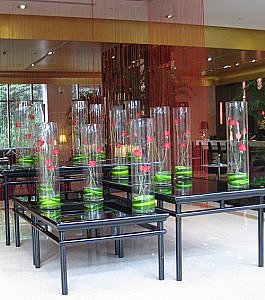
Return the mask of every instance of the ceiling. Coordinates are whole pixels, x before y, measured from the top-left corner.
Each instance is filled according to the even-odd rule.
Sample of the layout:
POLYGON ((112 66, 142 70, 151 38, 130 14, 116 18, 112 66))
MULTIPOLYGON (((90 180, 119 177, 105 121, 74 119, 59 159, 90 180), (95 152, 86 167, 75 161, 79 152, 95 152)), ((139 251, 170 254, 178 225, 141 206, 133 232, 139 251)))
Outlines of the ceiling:
MULTIPOLYGON (((98 43, 64 41, 30 40, 0 40, 0 72, 18 72, 33 71, 31 64, 35 64, 34 72, 91 72, 101 72, 100 54, 102 46, 98 43), (46 55, 50 51, 54 51, 54 55, 46 55)), ((59 16, 90 18, 122 19, 145 20, 150 14, 150 3, 161 9, 152 12, 152 19, 165 22, 165 16, 173 10, 177 13, 177 9, 174 5, 175 1, 165 0, 54 0, 39 0, 23 1, 27 7, 24 11, 18 8, 22 1, 8 0, 0 0, 0 14, 59 16), (165 3, 161 8, 161 2, 165 3)), ((264 15, 265 11, 265 0, 259 0, 247 1, 243 0, 204 0, 204 19, 206 25, 258 29, 265 29, 264 15)), ((212 49, 207 49, 207 56, 213 59, 207 62, 207 68, 201 72, 215 82, 224 83, 221 79, 224 75, 232 81, 236 81, 238 73, 253 77, 265 68, 265 51, 225 49, 212 49)), ((178 15, 177 22, 185 22, 182 16, 178 15)), ((202 20, 196 20, 199 24, 202 20)))

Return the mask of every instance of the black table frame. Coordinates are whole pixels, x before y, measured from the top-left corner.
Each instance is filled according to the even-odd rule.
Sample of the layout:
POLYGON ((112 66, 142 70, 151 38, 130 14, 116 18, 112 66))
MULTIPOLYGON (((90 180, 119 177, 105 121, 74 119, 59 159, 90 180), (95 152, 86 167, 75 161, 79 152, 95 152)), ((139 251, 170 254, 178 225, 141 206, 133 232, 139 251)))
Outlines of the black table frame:
MULTIPOLYGON (((182 281, 182 255, 183 257, 182 248, 182 218, 187 217, 204 215, 243 210, 253 210, 257 211, 258 217, 258 267, 264 267, 264 218, 263 211, 265 207, 264 199, 265 193, 265 188, 258 188, 256 189, 234 190, 222 192, 209 193, 203 194, 181 195, 176 196, 157 193, 155 193, 155 197, 157 200, 157 207, 163 211, 169 213, 169 215, 175 217, 176 257, 176 281, 182 281), (218 202, 219 206, 215 208, 192 210, 194 211, 182 211, 182 204, 195 203, 202 203, 204 202, 218 202), (242 204, 244 203, 244 199, 253 198, 256 197, 259 199, 257 204, 244 205, 228 206, 225 204, 230 200, 238 200, 242 199, 242 204), (164 208, 163 203, 165 202, 174 205, 174 209, 164 208)), ((131 186, 118 183, 107 180, 103 181, 106 196, 116 197, 109 191, 112 189, 123 191, 127 193, 127 199, 131 199, 131 186)))
MULTIPOLYGON (((119 217, 111 219, 103 219, 61 223, 57 224, 50 219, 41 215, 35 207, 26 202, 20 201, 18 196, 12 196, 15 227, 15 236, 16 246, 20 247, 19 216, 31 224, 32 228, 33 263, 36 269, 40 267, 40 249, 39 232, 41 232, 59 246, 60 255, 62 295, 68 294, 67 274, 66 253, 66 246, 69 245, 99 242, 109 240, 115 240, 115 254, 123 258, 123 239, 143 237, 157 235, 158 239, 158 254, 159 276, 159 280, 164 280, 164 235, 166 231, 163 226, 163 222, 168 218, 169 214, 157 210, 157 213, 146 215, 134 215, 119 217), (77 238, 65 238, 65 233, 69 231, 80 230, 84 230, 88 231, 92 229, 98 230, 95 237, 77 238), (129 225, 136 225, 140 225, 140 226, 138 231, 131 232, 129 231, 123 232, 123 227, 129 225), (110 228, 114 229, 110 235, 100 235, 100 228, 110 228), (52 229, 58 233, 58 236, 53 233, 52 229), (150 223, 157 223, 155 225, 150 223)), ((111 203, 107 205, 111 207, 111 203)))

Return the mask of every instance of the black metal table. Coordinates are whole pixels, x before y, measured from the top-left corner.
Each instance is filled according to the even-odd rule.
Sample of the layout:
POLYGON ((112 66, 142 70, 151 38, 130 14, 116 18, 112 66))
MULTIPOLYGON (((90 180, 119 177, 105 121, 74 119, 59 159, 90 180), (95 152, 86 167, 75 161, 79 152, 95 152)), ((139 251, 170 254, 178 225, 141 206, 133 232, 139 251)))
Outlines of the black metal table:
MULTIPOLYGON (((243 210, 253 210, 257 211, 258 217, 258 266, 263 267, 264 265, 264 220, 263 211, 265 207, 264 200, 265 192, 265 188, 250 188, 238 190, 229 190, 225 181, 208 180, 201 178, 192 178, 192 187, 189 189, 177 189, 173 187, 168 189, 168 194, 155 192, 154 193, 157 200, 157 207, 171 216, 175 217, 175 224, 176 230, 175 234, 176 238, 176 279, 181 282, 182 278, 182 218, 187 217, 243 210), (204 202, 217 202, 216 207, 206 208, 198 207, 198 209, 187 211, 183 211, 183 204, 192 203, 201 203, 204 202), (164 207, 164 203, 172 204, 172 209, 164 207), (247 200, 251 198, 256 198, 256 200, 250 204, 247 200), (235 205, 233 204, 233 200, 237 200, 235 205)), ((131 186, 110 181, 111 180, 104 180, 105 193, 109 196, 111 195, 115 196, 110 191, 114 189, 127 192, 127 203, 129 202, 131 191, 131 186)), ((122 201, 122 197, 118 200, 122 201)))
POLYGON ((61 275, 62 295, 68 294, 67 274, 66 253, 66 246, 80 244, 97 242, 109 240, 115 240, 115 252, 119 257, 123 257, 123 239, 137 238, 156 235, 158 238, 158 253, 159 275, 159 280, 164 280, 164 235, 166 231, 163 227, 163 223, 169 215, 157 209, 155 213, 144 215, 133 215, 128 211, 125 210, 121 211, 116 209, 114 204, 108 201, 104 202, 104 210, 96 214, 86 213, 83 206, 83 202, 81 198, 73 200, 69 199, 64 201, 57 217, 52 217, 47 213, 52 214, 49 210, 44 211, 39 208, 34 196, 26 196, 12 196, 15 225, 15 232, 16 246, 20 247, 19 220, 19 216, 31 224, 32 228, 33 256, 33 262, 36 268, 40 268, 40 251, 39 232, 41 232, 59 246, 60 253, 61 275), (83 230, 87 234, 80 237, 72 236, 66 238, 65 234, 70 231, 73 232, 83 230), (140 225, 133 232, 128 229, 127 225, 140 225), (88 233, 91 229, 95 229, 97 234, 91 237, 88 233), (108 228, 110 233, 104 233, 102 229, 108 228))

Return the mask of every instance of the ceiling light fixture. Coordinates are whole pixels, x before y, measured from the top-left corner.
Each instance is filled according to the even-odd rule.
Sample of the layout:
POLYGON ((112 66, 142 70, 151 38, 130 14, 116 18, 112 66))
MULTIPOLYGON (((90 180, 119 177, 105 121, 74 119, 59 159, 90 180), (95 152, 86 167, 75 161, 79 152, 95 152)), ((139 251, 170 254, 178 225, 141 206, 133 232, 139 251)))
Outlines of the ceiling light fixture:
POLYGON ((115 58, 114 54, 111 58, 114 59, 115 59, 115 58))
POLYGON ((173 15, 169 14, 165 17, 167 17, 169 19, 173 18, 173 15))
POLYGON ((32 63, 31 66, 34 67, 35 65, 35 63, 32 63))
POLYGON ((225 65, 223 68, 225 69, 230 68, 231 68, 231 65, 225 65))
POLYGON ((206 60, 211 61, 213 59, 210 57, 206 60))
POLYGON ((17 7, 22 10, 23 10, 27 8, 28 7, 24 4, 21 4, 17 7))
POLYGON ((252 62, 250 63, 255 63, 256 60, 254 59, 250 61, 252 62))
POLYGON ((237 66, 239 66, 239 63, 234 64, 237 66))

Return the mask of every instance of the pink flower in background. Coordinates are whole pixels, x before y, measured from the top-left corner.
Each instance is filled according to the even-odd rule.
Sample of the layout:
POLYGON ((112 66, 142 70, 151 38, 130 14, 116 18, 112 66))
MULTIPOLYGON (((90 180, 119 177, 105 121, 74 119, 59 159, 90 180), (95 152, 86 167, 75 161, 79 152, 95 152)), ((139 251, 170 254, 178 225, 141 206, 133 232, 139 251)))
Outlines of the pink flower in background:
POLYGON ((163 144, 163 148, 168 149, 170 148, 170 143, 167 142, 163 144))
POLYGON ((115 126, 115 122, 112 121, 110 124, 113 128, 115 126))
POLYGON ((54 171, 55 170, 55 166, 51 165, 50 165, 47 167, 49 171, 54 171))
POLYGON ((247 129, 245 128, 242 129, 242 134, 247 134, 247 129))
POLYGON ((128 134, 125 130, 123 133, 122 131, 122 136, 125 137, 129 136, 128 135, 128 134))
POLYGON ((229 119, 228 123, 230 127, 231 126, 234 126, 235 124, 235 120, 233 119, 229 119))
POLYGON ((86 139, 82 139, 81 142, 82 144, 86 144, 87 142, 87 140, 86 139))
POLYGON ((28 118, 32 120, 36 119, 35 118, 33 114, 28 114, 28 118))
POLYGON ((179 120, 178 119, 174 119, 174 124, 178 126, 179 124, 179 120))
POLYGON ((31 134, 29 133, 28 133, 25 135, 26 139, 30 139, 31 138, 31 134))
POLYGON ((170 131, 166 131, 168 130, 164 131, 165 138, 166 137, 170 136, 170 131))
POLYGON ((37 142, 38 146, 40 146, 44 145, 44 140, 39 139, 37 142))
POLYGON ((96 165, 96 161, 92 160, 89 161, 89 166, 91 167, 95 167, 96 165))
POLYGON ((191 130, 187 130, 186 134, 189 135, 191 135, 191 130))
POLYGON ((35 149, 35 153, 36 151, 37 153, 40 152, 40 147, 36 147, 35 149))
POLYGON ((180 145, 181 148, 185 148, 187 145, 187 143, 185 142, 181 142, 180 145))
POLYGON ((243 151, 246 151, 246 145, 241 143, 241 145, 240 143, 238 147, 239 151, 245 152, 243 151))
POLYGON ((97 152, 99 153, 103 150, 102 149, 99 145, 97 148, 97 152))
POLYGON ((153 142, 153 138, 151 136, 147 136, 146 140, 147 140, 148 143, 153 142))
POLYGON ((122 144, 121 143, 117 143, 116 146, 117 148, 121 148, 122 146, 122 144))
POLYGON ((142 155, 142 150, 141 149, 138 149, 134 150, 134 156, 138 156, 138 157, 142 155))
POLYGON ((72 125, 76 126, 77 124, 77 123, 74 119, 72 122, 72 125))
POLYGON ((141 165, 139 168, 141 172, 149 172, 150 170, 150 166, 146 165, 141 165))
POLYGON ((52 161, 48 159, 46 159, 45 162, 46 167, 48 167, 48 166, 52 165, 52 161))
POLYGON ((59 150, 56 148, 53 149, 53 154, 56 155, 60 154, 59 153, 59 150))
POLYGON ((20 122, 16 122, 15 126, 18 128, 22 127, 21 126, 21 123, 20 122))

